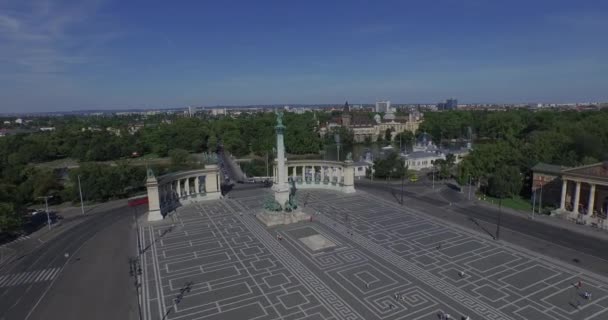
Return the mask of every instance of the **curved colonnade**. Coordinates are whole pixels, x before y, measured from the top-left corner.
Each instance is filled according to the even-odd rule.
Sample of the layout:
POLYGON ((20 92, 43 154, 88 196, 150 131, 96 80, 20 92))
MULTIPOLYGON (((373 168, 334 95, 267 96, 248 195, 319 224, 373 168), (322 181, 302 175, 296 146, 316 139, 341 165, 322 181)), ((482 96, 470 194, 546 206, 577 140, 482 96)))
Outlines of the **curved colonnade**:
MULTIPOLYGON (((343 162, 339 161, 311 160, 289 160, 285 162, 286 168, 286 176, 296 182, 296 187, 302 189, 329 189, 349 193, 355 192, 354 183, 354 170, 353 161, 348 160, 343 162)), ((275 169, 272 181, 276 183, 277 171, 277 167, 275 164, 275 169)))
MULTIPOLYGON (((220 184, 220 172, 217 165, 207 165, 204 169, 184 171, 164 175, 157 178, 153 175, 149 176, 146 183, 149 208, 148 221, 160 221, 170 212, 183 205, 197 202, 222 198, 220 184)), ((348 193, 355 193, 354 182, 354 170, 353 161, 349 160, 343 162, 339 161, 309 160, 292 160, 285 162, 286 176, 296 182, 296 188, 301 189, 328 189, 348 193)), ((278 175, 278 167, 275 162, 272 182, 277 183, 278 175)))
POLYGON ((172 173, 157 177, 149 176, 146 183, 149 208, 148 221, 155 221, 162 220, 166 214, 180 206, 201 201, 219 199, 221 198, 220 179, 219 169, 217 165, 206 165, 204 169, 199 169, 172 173))

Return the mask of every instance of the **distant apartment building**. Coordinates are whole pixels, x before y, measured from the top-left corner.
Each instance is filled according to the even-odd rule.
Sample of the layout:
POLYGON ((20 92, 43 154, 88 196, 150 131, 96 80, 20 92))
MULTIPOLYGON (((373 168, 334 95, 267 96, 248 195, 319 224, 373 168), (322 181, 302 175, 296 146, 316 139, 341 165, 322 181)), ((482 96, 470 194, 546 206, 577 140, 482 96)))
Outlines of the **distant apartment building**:
POLYGON ((457 99, 448 99, 444 102, 441 102, 437 104, 437 110, 456 110, 458 107, 458 103, 457 99))
POLYGON ((446 102, 446 109, 449 110, 453 110, 457 109, 458 105, 458 103, 457 99, 453 99, 453 98, 451 99, 447 99, 446 102))
POLYGON ((385 112, 383 113, 389 112, 389 111, 391 107, 391 102, 387 100, 383 101, 380 101, 376 102, 375 111, 376 112, 385 112))

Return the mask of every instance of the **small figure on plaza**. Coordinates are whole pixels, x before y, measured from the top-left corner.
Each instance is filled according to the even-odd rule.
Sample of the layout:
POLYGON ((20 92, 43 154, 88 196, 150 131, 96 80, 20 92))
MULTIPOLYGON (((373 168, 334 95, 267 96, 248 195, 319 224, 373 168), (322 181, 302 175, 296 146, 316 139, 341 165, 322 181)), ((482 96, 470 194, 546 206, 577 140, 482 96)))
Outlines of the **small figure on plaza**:
POLYGON ((348 152, 346 156, 346 161, 352 161, 352 152, 348 152))

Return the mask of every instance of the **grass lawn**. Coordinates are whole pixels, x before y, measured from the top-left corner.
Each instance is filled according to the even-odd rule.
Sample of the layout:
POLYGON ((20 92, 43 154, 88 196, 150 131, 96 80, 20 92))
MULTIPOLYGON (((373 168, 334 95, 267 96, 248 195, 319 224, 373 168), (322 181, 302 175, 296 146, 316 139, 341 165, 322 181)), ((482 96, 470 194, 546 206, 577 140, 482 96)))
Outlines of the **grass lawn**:
MULTIPOLYGON (((510 208, 517 210, 526 211, 531 211, 532 206, 529 200, 517 196, 512 198, 506 198, 502 200, 502 206, 510 208)), ((500 199, 487 196, 486 195, 485 200, 486 201, 493 204, 498 205, 500 199)))

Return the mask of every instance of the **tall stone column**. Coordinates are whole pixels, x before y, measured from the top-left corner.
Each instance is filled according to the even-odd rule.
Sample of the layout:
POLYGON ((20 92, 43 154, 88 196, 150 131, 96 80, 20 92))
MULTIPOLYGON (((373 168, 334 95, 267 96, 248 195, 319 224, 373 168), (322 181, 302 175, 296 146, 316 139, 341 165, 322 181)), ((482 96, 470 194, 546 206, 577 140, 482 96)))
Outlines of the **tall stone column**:
POLYGON ((580 196, 581 182, 579 181, 576 182, 575 197, 574 201, 573 212, 574 212, 578 214, 579 213, 579 209, 580 196))
POLYGON ((564 179, 562 183, 561 197, 560 204, 560 210, 562 211, 566 211, 565 204, 567 192, 567 187, 568 181, 564 179))
POLYGON ((198 194, 200 193, 200 186, 199 182, 200 178, 201 177, 197 176, 194 178, 195 186, 195 192, 193 193, 198 194))
POLYGON ((148 221, 158 221, 163 219, 162 213, 160 208, 159 189, 158 182, 151 169, 148 169, 146 184, 148 199, 148 221))
POLYGON ((287 184, 287 169, 285 165, 285 159, 284 134, 285 127, 282 123, 282 114, 279 114, 277 118, 277 125, 275 126, 277 146, 276 145, 277 153, 277 178, 278 176, 277 183, 273 185, 274 197, 276 202, 280 204, 283 207, 289 198, 289 187, 287 184))
POLYGON ((176 180, 177 186, 177 192, 178 198, 181 198, 182 196, 181 189, 182 191, 181 186, 181 180, 177 179, 179 180, 176 180))
POLYGON ((185 180, 184 178, 184 191, 186 196, 190 195, 190 178, 186 178, 185 180))
POLYGON ((594 203, 595 197, 596 185, 595 184, 591 184, 590 187, 590 191, 588 201, 588 215, 591 216, 593 215, 594 209, 594 203))

